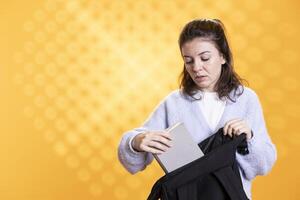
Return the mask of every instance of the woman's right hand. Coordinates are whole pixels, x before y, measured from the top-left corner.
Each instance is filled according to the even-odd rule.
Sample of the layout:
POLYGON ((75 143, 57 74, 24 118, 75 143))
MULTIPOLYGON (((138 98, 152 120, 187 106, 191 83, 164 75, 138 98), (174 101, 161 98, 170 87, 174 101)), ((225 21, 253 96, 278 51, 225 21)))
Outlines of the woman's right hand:
POLYGON ((171 147, 171 140, 170 133, 169 133, 165 131, 150 131, 148 132, 142 133, 135 136, 132 141, 132 146, 134 150, 141 152, 149 152, 155 154, 160 154, 164 152, 170 147, 171 147))

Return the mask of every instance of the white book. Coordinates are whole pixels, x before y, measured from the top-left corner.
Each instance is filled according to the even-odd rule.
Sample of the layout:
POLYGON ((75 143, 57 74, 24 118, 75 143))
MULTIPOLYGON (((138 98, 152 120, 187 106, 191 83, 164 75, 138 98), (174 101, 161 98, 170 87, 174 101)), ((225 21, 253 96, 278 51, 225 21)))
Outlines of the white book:
POLYGON ((172 141, 172 145, 167 151, 160 154, 153 154, 154 157, 158 162, 166 174, 185 165, 203 156, 204 155, 203 153, 196 142, 195 142, 183 123, 180 122, 171 127, 169 127, 166 131, 170 133, 172 141))

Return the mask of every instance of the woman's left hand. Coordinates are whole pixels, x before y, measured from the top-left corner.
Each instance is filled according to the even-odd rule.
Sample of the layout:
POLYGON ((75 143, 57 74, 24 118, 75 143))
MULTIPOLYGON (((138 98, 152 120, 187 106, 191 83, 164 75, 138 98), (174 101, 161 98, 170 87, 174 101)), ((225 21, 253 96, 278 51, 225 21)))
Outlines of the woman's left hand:
POLYGON ((224 125, 223 131, 224 135, 229 135, 231 138, 234 135, 239 135, 243 133, 245 133, 248 141, 252 138, 252 133, 250 128, 245 120, 241 119, 234 119, 229 121, 224 125))

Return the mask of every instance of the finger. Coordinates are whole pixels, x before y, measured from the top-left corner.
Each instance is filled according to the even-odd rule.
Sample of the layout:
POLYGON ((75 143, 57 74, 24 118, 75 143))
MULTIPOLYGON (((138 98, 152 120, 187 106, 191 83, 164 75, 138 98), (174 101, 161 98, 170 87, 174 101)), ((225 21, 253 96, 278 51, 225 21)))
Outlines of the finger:
POLYGON ((243 122, 237 122, 231 125, 233 135, 234 134, 236 134, 237 133, 239 129, 243 128, 244 126, 243 122))
POLYGON ((152 141, 160 142, 161 143, 169 147, 173 146, 172 145, 171 141, 160 135, 154 135, 149 139, 152 141))
POLYGON ((242 123, 244 121, 241 119, 233 119, 235 120, 230 120, 227 124, 227 132, 228 132, 232 131, 231 132, 233 131, 229 129, 232 129, 238 124, 242 123))
POLYGON ((227 132, 227 136, 228 134, 231 138, 232 136, 232 128, 233 127, 229 126, 227 132))
POLYGON ((165 152, 163 151, 152 147, 146 146, 145 146, 144 145, 140 148, 144 150, 143 151, 155 154, 161 154, 165 152))
POLYGON ((241 135, 239 134, 244 133, 242 132, 244 127, 243 124, 238 124, 240 125, 236 125, 233 129, 233 134, 236 135, 241 135))
POLYGON ((236 135, 246 134, 247 136, 247 128, 243 128, 243 127, 239 129, 239 133, 236 135))
POLYGON ((227 133, 229 122, 226 122, 223 128, 223 134, 226 135, 227 133))
POLYGON ((155 141, 150 141, 148 144, 149 147, 153 147, 159 150, 161 150, 165 152, 169 147, 159 142, 155 141))
POLYGON ((171 134, 169 132, 163 131, 161 132, 157 132, 157 134, 169 140, 172 140, 171 134))
POLYGON ((232 123, 228 126, 227 133, 230 137, 232 137, 234 133, 234 128, 233 130, 234 124, 235 123, 232 123))
MULTIPOLYGON (((165 152, 163 149, 155 147, 156 146, 154 143, 154 146, 152 141, 147 141, 149 142, 145 142, 141 144, 140 148, 145 151, 147 152, 154 153, 161 153, 165 152)), ((166 146, 165 148, 167 148, 166 146)))
POLYGON ((169 132, 163 131, 154 131, 156 132, 152 132, 148 134, 149 137, 156 136, 164 137, 165 138, 169 140, 172 140, 171 135, 169 132))
POLYGON ((247 131, 247 129, 243 121, 239 122, 238 122, 233 125, 232 126, 232 134, 234 135, 238 135, 242 134, 246 129, 247 131))
POLYGON ((250 132, 250 130, 246 122, 244 121, 246 120, 241 120, 243 121, 237 122, 236 123, 232 125, 233 130, 233 134, 238 135, 242 134, 243 133, 249 134, 250 132))
POLYGON ((251 138, 252 136, 251 130, 247 127, 244 127, 240 129, 240 134, 244 134, 242 133, 246 134, 247 138, 251 138))
POLYGON ((225 135, 226 135, 230 132, 228 130, 231 124, 241 120, 242 119, 231 119, 233 120, 229 120, 225 125, 223 129, 224 136, 225 135))
POLYGON ((171 141, 167 139, 162 137, 160 141, 159 142, 169 147, 173 146, 172 145, 172 142, 171 141))

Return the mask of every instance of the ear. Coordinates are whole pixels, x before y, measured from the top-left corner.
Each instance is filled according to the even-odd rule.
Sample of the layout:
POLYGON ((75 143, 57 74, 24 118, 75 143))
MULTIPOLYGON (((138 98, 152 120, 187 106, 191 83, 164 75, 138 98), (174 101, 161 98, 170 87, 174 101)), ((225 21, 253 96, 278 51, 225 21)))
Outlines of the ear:
POLYGON ((221 63, 222 65, 226 63, 226 60, 222 54, 221 59, 221 63))

